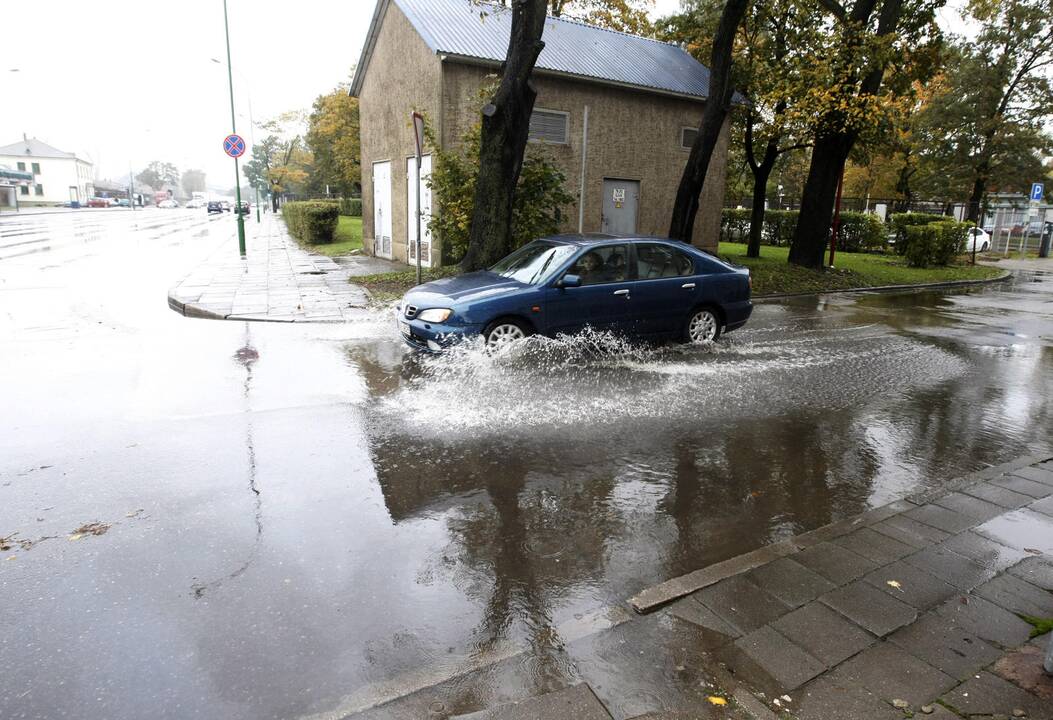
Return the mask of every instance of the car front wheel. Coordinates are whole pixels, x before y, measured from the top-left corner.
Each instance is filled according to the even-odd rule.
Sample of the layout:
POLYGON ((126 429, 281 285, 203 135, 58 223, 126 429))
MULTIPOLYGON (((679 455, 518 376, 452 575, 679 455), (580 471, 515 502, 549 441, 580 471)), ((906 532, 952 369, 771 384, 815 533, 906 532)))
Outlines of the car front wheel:
POLYGON ((721 328, 721 323, 719 318, 713 310, 708 308, 697 309, 689 318, 684 333, 686 341, 692 344, 698 344, 715 341, 720 336, 721 328))
POLYGON ((523 323, 514 319, 507 318, 494 321, 485 328, 483 335, 486 346, 490 349, 498 349, 515 342, 524 339, 534 333, 531 329, 523 323))

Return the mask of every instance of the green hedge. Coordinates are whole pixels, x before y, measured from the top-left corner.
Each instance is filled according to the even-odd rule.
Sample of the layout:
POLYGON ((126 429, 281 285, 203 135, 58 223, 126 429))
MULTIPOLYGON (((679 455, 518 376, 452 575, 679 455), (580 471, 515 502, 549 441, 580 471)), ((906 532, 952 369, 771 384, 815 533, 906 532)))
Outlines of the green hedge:
POLYGON ((961 251, 966 239, 968 230, 973 224, 966 222, 957 222, 952 219, 920 225, 909 225, 904 228, 905 241, 903 253, 909 265, 916 267, 928 267, 932 265, 948 265, 961 251))
POLYGON ((332 243, 339 219, 340 205, 334 201, 291 201, 282 205, 282 216, 291 235, 301 241, 312 244, 332 243))
MULTIPOLYGON (((852 252, 870 252, 884 249, 886 244, 885 231, 881 220, 875 215, 867 213, 849 212, 841 212, 838 250, 852 252)), ((767 245, 785 246, 791 243, 797 225, 799 210, 766 210, 764 214, 764 225, 762 231, 762 241, 767 245)), ((749 236, 751 209, 724 209, 722 213, 720 240, 724 242, 746 242, 749 236)))
POLYGON ((922 226, 937 222, 942 222, 948 219, 947 216, 927 213, 894 213, 889 215, 888 222, 895 237, 895 249, 898 254, 906 255, 909 239, 906 228, 910 226, 922 226))
POLYGON ((361 198, 343 198, 340 202, 340 214, 345 216, 362 217, 362 202, 361 198))

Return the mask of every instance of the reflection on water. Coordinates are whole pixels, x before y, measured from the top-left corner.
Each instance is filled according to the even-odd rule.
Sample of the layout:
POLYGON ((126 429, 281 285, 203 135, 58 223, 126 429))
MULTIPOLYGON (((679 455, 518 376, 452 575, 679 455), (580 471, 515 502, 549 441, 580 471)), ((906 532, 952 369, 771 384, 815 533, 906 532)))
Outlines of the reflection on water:
POLYGON ((554 626, 595 607, 620 602, 642 587, 856 513, 976 468, 1015 457, 1031 446, 1046 444, 1053 396, 1053 355, 1049 317, 1022 317, 1020 322, 1044 325, 1038 341, 1016 343, 1000 313, 998 291, 800 299, 759 308, 752 325, 710 347, 638 346, 600 334, 554 340, 539 337, 492 355, 471 344, 437 357, 405 353, 395 341, 354 345, 349 353, 369 386, 371 448, 381 492, 394 523, 443 519, 449 538, 428 578, 455 586, 483 611, 471 643, 482 651, 507 637, 527 642, 537 651, 562 647, 554 626))

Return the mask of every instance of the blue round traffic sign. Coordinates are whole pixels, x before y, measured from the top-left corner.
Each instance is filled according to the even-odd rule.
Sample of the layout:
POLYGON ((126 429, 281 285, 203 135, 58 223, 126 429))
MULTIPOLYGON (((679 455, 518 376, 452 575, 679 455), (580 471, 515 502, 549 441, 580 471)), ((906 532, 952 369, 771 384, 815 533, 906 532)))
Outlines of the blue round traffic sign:
POLYGON ((240 136, 236 134, 231 134, 226 137, 223 142, 224 152, 229 156, 233 158, 241 157, 246 152, 246 145, 244 139, 240 136))

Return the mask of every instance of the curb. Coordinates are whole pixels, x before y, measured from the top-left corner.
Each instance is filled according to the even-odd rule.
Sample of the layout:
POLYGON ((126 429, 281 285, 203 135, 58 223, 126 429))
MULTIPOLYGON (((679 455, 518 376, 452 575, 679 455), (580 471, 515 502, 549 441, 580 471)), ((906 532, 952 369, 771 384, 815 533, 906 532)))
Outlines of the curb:
POLYGON ((179 300, 170 291, 168 295, 168 305, 170 309, 177 313, 189 318, 201 319, 292 324, 297 323, 302 324, 306 323, 321 324, 340 324, 348 322, 347 320, 325 320, 305 317, 301 318, 277 318, 258 315, 224 314, 209 310, 192 303, 186 303, 179 300))
POLYGON ((637 614, 648 614, 674 601, 720 581, 820 543, 842 536, 860 527, 867 527, 897 514, 932 501, 969 484, 994 478, 998 476, 1052 458, 1048 453, 1026 455, 1005 463, 984 468, 953 479, 936 488, 915 493, 855 516, 843 519, 793 537, 714 564, 644 589, 628 600, 629 604, 637 614))
POLYGON ((908 285, 890 285, 828 290, 812 292, 788 293, 779 293, 753 296, 753 302, 762 302, 790 298, 821 295, 871 292, 880 293, 907 290, 958 287, 992 284, 1007 280, 1013 275, 1012 271, 1007 270, 1001 275, 995 277, 978 280, 963 280, 923 283, 908 285))

